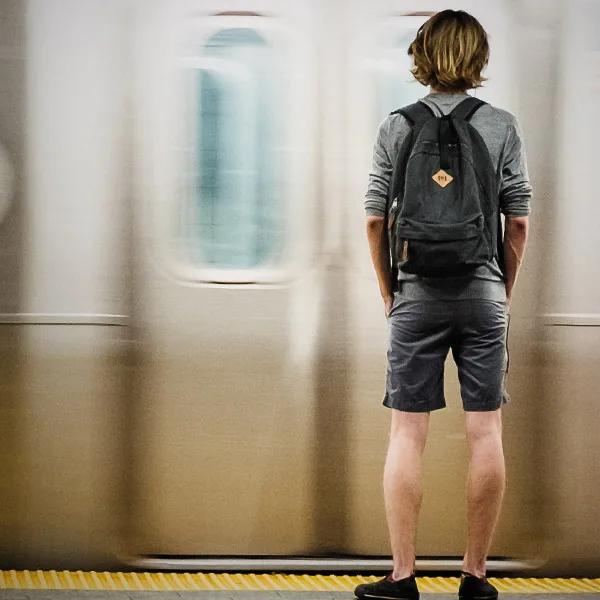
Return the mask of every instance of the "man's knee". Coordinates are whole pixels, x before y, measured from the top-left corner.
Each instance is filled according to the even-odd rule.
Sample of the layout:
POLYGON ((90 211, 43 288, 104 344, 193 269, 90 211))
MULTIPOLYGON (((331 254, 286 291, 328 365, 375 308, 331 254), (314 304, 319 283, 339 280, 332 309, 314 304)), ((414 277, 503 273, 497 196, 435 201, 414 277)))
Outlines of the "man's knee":
POLYGON ((501 422, 502 409, 500 408, 494 411, 469 411, 465 413, 466 417, 466 435, 470 448, 482 443, 488 444, 491 443, 501 443, 502 435, 502 420, 501 422))
POLYGON ((422 451, 426 442, 428 430, 430 414, 429 412, 414 412, 402 411, 394 409, 392 415, 390 433, 390 441, 392 442, 400 440, 407 441, 413 444, 422 451))

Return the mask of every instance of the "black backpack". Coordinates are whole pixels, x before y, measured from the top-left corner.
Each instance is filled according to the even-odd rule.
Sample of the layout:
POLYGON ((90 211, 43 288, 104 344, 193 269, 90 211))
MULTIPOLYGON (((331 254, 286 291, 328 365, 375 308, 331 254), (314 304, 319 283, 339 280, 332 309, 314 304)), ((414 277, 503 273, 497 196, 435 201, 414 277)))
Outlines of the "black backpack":
POLYGON ((405 137, 398 151, 398 158, 392 174, 387 205, 387 225, 394 289, 397 289, 398 270, 432 278, 460 277, 471 274, 476 267, 489 261, 495 256, 503 273, 505 269, 502 245, 502 232, 496 176, 487 146, 479 133, 469 122, 475 111, 486 102, 470 96, 455 107, 450 114, 438 118, 430 107, 420 101, 392 112, 402 114, 411 125, 411 134, 405 137))

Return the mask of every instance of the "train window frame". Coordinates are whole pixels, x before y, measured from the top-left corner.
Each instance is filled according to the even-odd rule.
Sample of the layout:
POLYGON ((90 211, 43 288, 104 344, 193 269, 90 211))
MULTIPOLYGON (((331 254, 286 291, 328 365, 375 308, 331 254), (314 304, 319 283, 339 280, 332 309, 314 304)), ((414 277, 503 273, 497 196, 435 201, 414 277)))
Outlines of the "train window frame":
MULTIPOLYGON (((293 281, 305 273, 316 259, 316 229, 317 203, 306 199, 318 198, 315 163, 317 114, 313 99, 315 79, 311 72, 317 59, 307 36, 281 19, 252 15, 203 16, 183 17, 155 24, 168 30, 150 52, 142 52, 144 64, 138 96, 144 108, 142 119, 145 131, 141 132, 140 146, 143 188, 144 230, 151 233, 147 240, 157 266, 179 281, 195 284, 247 284, 270 285, 293 281), (186 239, 177 236, 178 220, 190 199, 190 182, 184 171, 190 167, 185 156, 189 149, 190 107, 194 105, 189 96, 190 69, 205 68, 209 61, 198 52, 212 36, 225 29, 252 29, 282 56, 294 62, 295 69, 278 71, 282 77, 279 84, 283 101, 282 112, 294 115, 303 114, 304 119, 292 119, 282 116, 281 141, 282 178, 281 182, 282 244, 277 260, 248 268, 226 268, 193 263, 186 251, 186 239)), ((153 37, 146 31, 148 43, 140 45, 145 50, 153 37)))

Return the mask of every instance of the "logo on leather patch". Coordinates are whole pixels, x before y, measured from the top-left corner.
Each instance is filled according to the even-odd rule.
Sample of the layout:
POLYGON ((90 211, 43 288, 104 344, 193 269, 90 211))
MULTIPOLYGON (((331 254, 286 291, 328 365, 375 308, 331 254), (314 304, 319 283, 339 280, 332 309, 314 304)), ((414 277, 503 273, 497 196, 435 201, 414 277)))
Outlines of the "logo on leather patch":
POLYGON ((439 169, 431 178, 439 185, 443 188, 453 181, 453 177, 442 169, 439 169))

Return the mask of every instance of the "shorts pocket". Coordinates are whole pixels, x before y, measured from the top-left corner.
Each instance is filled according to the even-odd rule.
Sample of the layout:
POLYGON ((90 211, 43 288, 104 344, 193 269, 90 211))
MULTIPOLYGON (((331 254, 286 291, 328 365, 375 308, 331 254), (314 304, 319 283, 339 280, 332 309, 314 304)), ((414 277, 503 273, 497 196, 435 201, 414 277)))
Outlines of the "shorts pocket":
POLYGON ((398 303, 399 297, 399 293, 397 290, 395 293, 394 291, 394 296, 392 304, 388 313, 386 317, 388 320, 391 316, 398 303))

